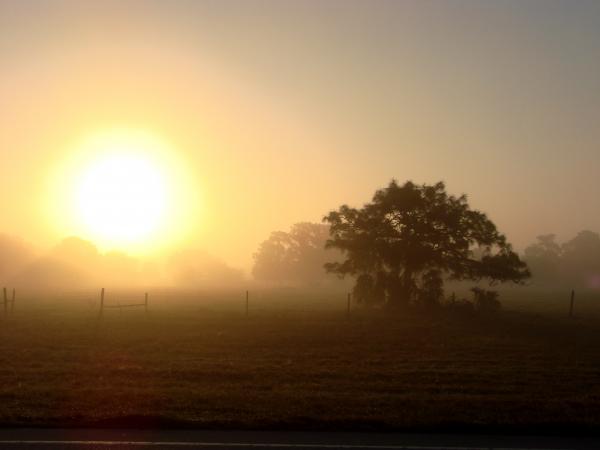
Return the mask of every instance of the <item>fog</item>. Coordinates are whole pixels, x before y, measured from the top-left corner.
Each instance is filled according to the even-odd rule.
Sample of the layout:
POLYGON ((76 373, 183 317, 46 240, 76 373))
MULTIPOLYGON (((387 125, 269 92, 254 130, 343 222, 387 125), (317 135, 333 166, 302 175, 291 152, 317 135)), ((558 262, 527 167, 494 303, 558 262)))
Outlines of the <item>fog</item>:
MULTIPOLYGON (((237 292, 237 296, 247 289, 263 291, 278 290, 289 295, 291 291, 309 293, 340 293, 352 292, 357 277, 351 276, 342 279, 326 270, 325 264, 345 260, 341 252, 324 247, 330 237, 327 225, 306 222, 296 224, 287 231, 275 231, 260 244, 253 256, 254 263, 250 274, 216 256, 199 249, 182 249, 160 259, 145 259, 128 255, 122 252, 101 252, 93 243, 77 237, 68 237, 49 249, 36 248, 17 236, 0 235, 0 285, 37 294, 90 290, 97 291, 102 287, 124 290, 172 289, 179 292, 192 291, 237 292)), ((469 298, 471 286, 482 286, 498 290, 510 298, 517 294, 526 304, 528 295, 553 293, 566 299, 571 289, 583 294, 600 294, 600 233, 583 229, 570 239, 560 243, 554 235, 541 235, 525 249, 521 256, 531 270, 531 277, 521 285, 492 285, 488 283, 446 280, 444 289, 446 301, 452 296, 469 298)))
POLYGON ((170 288, 182 290, 244 290, 252 286, 284 288, 289 287, 308 289, 316 288, 331 289, 341 289, 348 285, 325 271, 323 266, 331 258, 339 258, 338 253, 324 249, 328 229, 325 225, 304 223, 295 225, 290 233, 282 231, 274 232, 257 250, 252 274, 248 274, 218 257, 200 249, 186 248, 176 250, 162 258, 145 259, 117 251, 101 252, 92 242, 76 237, 65 238, 49 249, 35 248, 19 237, 0 234, 0 286, 8 286, 31 291, 75 291, 83 289, 106 287, 125 289, 170 288), (311 234, 316 229, 318 234, 311 234))
POLYGON ((175 253, 165 260, 142 260, 117 251, 101 253, 92 242, 76 237, 68 237, 49 249, 44 250, 32 248, 16 237, 1 235, 0 240, 0 280, 5 285, 28 289, 77 290, 83 288, 106 286, 129 288, 177 286, 182 287, 209 287, 242 285, 244 278, 242 272, 231 267, 219 259, 204 252, 187 250, 175 253))
POLYGON ((566 12, 562 2, 532 2, 527 6, 511 1, 483 6, 479 3, 384 2, 373 8, 363 2, 292 3, 254 2, 131 2, 80 3, 60 0, 39 8, 19 1, 0 4, 0 99, 0 163, 4 170, 0 182, 0 283, 22 289, 75 289, 91 287, 213 289, 283 288, 352 291, 359 285, 376 297, 400 288, 381 274, 405 266, 382 251, 380 261, 350 244, 355 239, 334 220, 342 205, 359 210, 392 180, 431 186, 443 180, 448 196, 468 195, 468 207, 487 216, 500 233, 471 244, 476 266, 460 271, 454 261, 426 267, 420 263, 403 288, 469 275, 480 286, 503 257, 506 269, 494 290, 516 282, 521 289, 597 290, 599 273, 597 244, 600 216, 595 206, 600 190, 597 180, 599 129, 598 4, 584 3, 566 12))

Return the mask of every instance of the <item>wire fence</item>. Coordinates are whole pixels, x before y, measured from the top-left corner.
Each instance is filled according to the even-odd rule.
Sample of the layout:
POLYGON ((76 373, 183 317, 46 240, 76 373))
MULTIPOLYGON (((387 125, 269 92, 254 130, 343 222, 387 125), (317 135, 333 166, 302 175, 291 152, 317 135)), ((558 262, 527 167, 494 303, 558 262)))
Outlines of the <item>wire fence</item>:
MULTIPOLYGON (((163 288, 151 292, 131 289, 108 289, 102 288, 66 291, 20 290, 19 296, 16 288, 3 287, 1 292, 3 305, 0 310, 5 318, 30 314, 66 314, 77 311, 102 317, 110 311, 117 311, 121 314, 127 310, 141 310, 147 316, 151 310, 157 314, 175 310, 211 313, 232 313, 249 317, 259 314, 275 313, 306 314, 322 312, 350 315, 361 306, 350 292, 327 292, 319 293, 315 290, 310 292, 266 289, 219 291, 184 290, 163 288)), ((516 297, 516 292, 508 291, 502 294, 502 304, 507 309, 523 310, 529 309, 533 312, 544 312, 575 318, 600 314, 600 299, 588 292, 578 292, 571 290, 537 295, 524 291, 516 297)))
MULTIPOLYGON (((329 293, 324 295, 295 293, 291 294, 265 290, 225 292, 197 291, 188 291, 160 289, 153 294, 137 290, 125 290, 100 288, 93 289, 66 291, 29 291, 19 297, 19 315, 36 314, 60 314, 74 312, 94 313, 101 318, 110 311, 115 310, 122 314, 124 310, 140 309, 147 315, 150 311, 150 299, 152 298, 152 310, 158 313, 176 309, 183 310, 192 308, 206 312, 242 314, 247 317, 270 312, 277 313, 298 313, 331 312, 349 314, 354 309, 351 293, 329 293)), ((15 310, 16 289, 12 288, 12 298, 8 288, 3 288, 3 305, 4 317, 9 317, 15 310)))

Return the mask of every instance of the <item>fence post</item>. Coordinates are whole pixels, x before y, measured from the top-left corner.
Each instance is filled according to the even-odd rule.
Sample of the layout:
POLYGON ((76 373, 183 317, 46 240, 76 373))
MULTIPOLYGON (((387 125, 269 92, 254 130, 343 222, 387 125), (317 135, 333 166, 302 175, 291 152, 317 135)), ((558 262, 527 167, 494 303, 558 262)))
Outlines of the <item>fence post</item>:
POLYGON ((144 300, 145 312, 147 315, 148 311, 148 294, 146 291, 145 296, 145 302, 144 300))
POLYGON ((570 304, 569 317, 573 317, 574 306, 574 302, 575 292, 573 289, 571 292, 570 304))
POLYGON ((3 289, 4 311, 4 315, 6 316, 8 313, 8 302, 7 293, 7 289, 5 286, 3 289))
POLYGON ((11 310, 10 308, 11 315, 14 311, 15 302, 16 296, 16 290, 17 289, 13 288, 12 293, 11 310))
POLYGON ((250 291, 246 290, 246 306, 245 313, 246 317, 248 317, 249 311, 249 292, 250 291))
POLYGON ((101 289, 100 300, 100 311, 99 315, 102 316, 103 314, 104 303, 105 289, 103 288, 101 289))
POLYGON ((351 308, 351 293, 348 293, 347 296, 347 314, 350 314, 351 308))

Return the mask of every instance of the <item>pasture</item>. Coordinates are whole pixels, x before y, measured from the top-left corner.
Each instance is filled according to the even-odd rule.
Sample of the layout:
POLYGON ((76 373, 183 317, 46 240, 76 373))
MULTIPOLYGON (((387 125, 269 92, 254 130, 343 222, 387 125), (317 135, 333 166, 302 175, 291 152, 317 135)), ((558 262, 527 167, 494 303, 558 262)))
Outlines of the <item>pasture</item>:
POLYGON ((243 294, 200 295, 163 293, 151 297, 148 315, 139 309, 106 311, 99 320, 94 297, 60 296, 53 299, 18 298, 14 314, 0 320, 0 422, 4 425, 43 426, 187 426, 204 428, 414 430, 476 430, 547 431, 591 430, 600 425, 600 322, 594 316, 571 319, 551 312, 544 314, 505 311, 497 315, 468 316, 435 312, 412 311, 354 310, 347 316, 344 296, 321 299, 279 299, 267 296, 252 302, 248 317, 244 316, 243 294))

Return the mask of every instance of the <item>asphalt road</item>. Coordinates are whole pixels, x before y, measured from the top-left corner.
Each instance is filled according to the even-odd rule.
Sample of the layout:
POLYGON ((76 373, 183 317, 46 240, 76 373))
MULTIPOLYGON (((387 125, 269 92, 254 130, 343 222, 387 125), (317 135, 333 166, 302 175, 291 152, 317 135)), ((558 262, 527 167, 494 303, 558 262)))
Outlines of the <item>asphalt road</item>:
POLYGON ((456 450, 553 449, 593 450, 600 449, 600 438, 590 437, 572 438, 560 437, 509 436, 458 435, 440 434, 421 435, 417 434, 375 433, 288 432, 250 431, 150 430, 55 429, 0 429, 0 449, 33 450, 81 449, 92 450, 128 449, 133 450, 153 449, 168 450, 197 449, 208 450, 337 450, 438 450, 449 449, 456 450))

